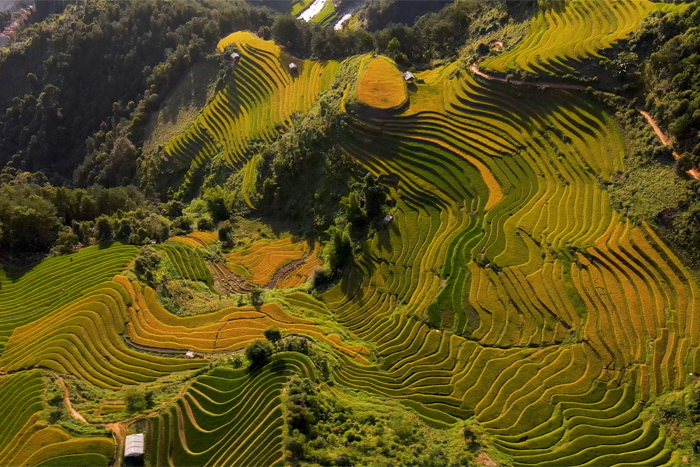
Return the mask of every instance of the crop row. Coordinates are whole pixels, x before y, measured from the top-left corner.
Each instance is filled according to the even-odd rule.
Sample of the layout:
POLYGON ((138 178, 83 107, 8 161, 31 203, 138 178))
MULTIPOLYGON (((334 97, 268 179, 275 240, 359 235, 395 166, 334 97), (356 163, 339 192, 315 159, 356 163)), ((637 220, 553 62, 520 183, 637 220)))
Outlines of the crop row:
MULTIPOLYGON (((226 254, 227 261, 226 266, 233 272, 254 285, 263 286, 267 285, 281 268, 290 263, 309 257, 314 249, 315 245, 298 240, 292 237, 273 241, 261 240, 242 250, 226 254)), ((314 257, 309 259, 314 262, 314 257)))
POLYGON ((126 246, 115 243, 108 247, 95 246, 82 249, 77 253, 49 258, 27 270, 15 272, 0 272, 0 353, 15 328, 31 322, 63 306, 79 297, 81 291, 109 279, 124 269, 137 253, 137 249, 132 246, 126 246))
POLYGON ((628 36, 641 22, 648 13, 658 8, 655 4, 646 0, 605 0, 595 1, 577 0, 567 1, 554 0, 540 3, 540 10, 531 23, 528 35, 511 49, 485 62, 484 66, 492 70, 505 73, 510 70, 520 69, 533 73, 563 73, 572 71, 577 63, 588 58, 601 57, 599 51, 611 47, 618 41, 628 36))
POLYGON ((314 379, 313 365, 303 354, 281 353, 275 355, 266 366, 251 373, 244 369, 235 370, 219 368, 196 379, 174 405, 149 421, 147 440, 148 452, 147 458, 152 466, 182 465, 275 465, 283 460, 282 446, 284 427, 281 405, 282 390, 289 377, 295 374, 314 379))
POLYGON ((41 420, 42 410, 42 396, 45 390, 42 372, 37 369, 0 378, 0 400, 4 401, 0 412, 3 422, 0 432, 0 465, 22 465, 33 466, 56 465, 85 466, 107 466, 114 455, 114 442, 108 438, 72 438, 63 430, 49 426, 41 420))
POLYGON ((126 331, 128 295, 114 287, 112 282, 106 282, 86 291, 85 295, 64 307, 28 324, 15 329, 0 357, 0 368, 6 371, 14 371, 37 366, 50 369, 60 373, 70 373, 101 388, 117 389, 125 385, 152 381, 173 372, 199 368, 206 363, 202 360, 188 360, 155 356, 136 351, 127 346, 122 339, 126 331))
POLYGON ((204 255, 201 249, 192 247, 179 242, 170 242, 156 247, 165 252, 169 260, 180 277, 191 280, 204 282, 212 288, 213 282, 212 274, 204 260, 204 255))
POLYGON ((627 454, 632 463, 664 463, 671 457, 659 428, 640 419, 637 401, 681 385, 686 358, 694 349, 693 337, 695 288, 678 260, 648 228, 622 228, 598 179, 608 180, 621 169, 625 148, 618 129, 603 111, 570 94, 557 91, 517 95, 495 83, 482 83, 455 71, 431 74, 430 92, 440 89, 444 106, 426 105, 421 86, 411 95, 409 109, 401 115, 370 118, 351 115, 352 136, 342 147, 372 172, 390 181, 391 196, 396 202, 393 221, 370 240, 340 283, 320 297, 341 325, 376 349, 377 364, 368 365, 343 357, 333 376, 339 384, 396 398, 433 425, 445 427, 473 415, 518 465, 612 465, 624 461, 627 454), (605 320, 614 309, 627 316, 626 330, 645 308, 631 302, 645 294, 655 297, 651 311, 662 331, 639 339, 655 348, 635 359, 614 325, 605 320), (581 277, 592 269, 587 264, 595 256, 617 266, 605 283, 637 282, 639 291, 618 293, 619 304, 604 309, 583 296, 586 289, 602 295, 594 285, 581 285, 581 277), (622 254, 606 240, 613 235, 631 238, 626 249, 645 253, 622 254), (625 392, 624 404, 614 413, 603 406, 625 392), (574 408, 591 408, 592 414, 575 413, 574 408), (620 384, 622 374, 629 375, 626 387, 620 384), (452 329, 469 335, 470 339, 451 333, 452 329), (675 323, 687 323, 682 331, 675 323))
POLYGON ((194 248, 205 247, 213 243, 218 240, 218 236, 216 232, 202 231, 195 231, 185 236, 175 236, 168 239, 168 243, 177 242, 190 246, 194 248))
POLYGON ((149 287, 142 288, 136 281, 132 283, 126 278, 120 275, 110 286, 121 294, 129 297, 129 306, 124 311, 128 317, 125 333, 132 342, 145 347, 172 349, 185 351, 189 349, 204 353, 228 351, 241 349, 258 339, 264 339, 263 334, 266 329, 275 326, 285 333, 299 334, 307 336, 322 342, 341 353, 359 361, 366 361, 363 356, 369 353, 364 347, 346 343, 336 335, 330 333, 315 325, 313 321, 288 315, 277 303, 270 303, 257 307, 236 307, 224 308, 216 312, 192 317, 178 317, 165 310, 158 302, 155 292, 149 287))
POLYGON ((204 109, 188 130, 174 138, 164 146, 166 156, 175 160, 183 167, 196 166, 206 159, 223 151, 227 161, 238 168, 248 160, 248 145, 253 141, 261 140, 269 143, 277 137, 281 129, 288 126, 294 113, 308 111, 321 93, 328 88, 338 67, 338 62, 297 61, 287 55, 274 42, 261 40, 246 31, 241 31, 222 39, 218 46, 220 50, 234 45, 240 55, 232 75, 225 86, 204 109), (298 66, 295 71, 287 66, 293 62, 298 66))

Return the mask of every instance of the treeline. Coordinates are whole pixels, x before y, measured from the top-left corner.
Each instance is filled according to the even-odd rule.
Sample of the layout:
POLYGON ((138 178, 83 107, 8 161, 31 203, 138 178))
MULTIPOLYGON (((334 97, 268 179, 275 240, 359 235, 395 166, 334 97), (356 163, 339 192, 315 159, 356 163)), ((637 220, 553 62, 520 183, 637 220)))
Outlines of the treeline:
MULTIPOLYGON (((403 1, 400 6, 395 0, 378 0, 367 3, 365 14, 369 31, 362 29, 336 31, 332 28, 322 28, 318 25, 296 20, 289 16, 279 16, 271 29, 265 28, 258 32, 261 37, 274 40, 297 56, 308 57, 321 60, 341 58, 363 53, 374 52, 387 55, 406 65, 427 66, 432 60, 456 57, 463 46, 471 39, 476 39, 507 24, 527 12, 534 11, 535 1, 508 2, 501 0, 455 0, 438 12, 431 12, 419 17, 412 26, 396 22, 385 23, 387 18, 396 19, 396 10, 410 10, 413 6, 406 7, 403 1), (378 23, 373 22, 375 18, 379 18, 378 23)), ((443 2, 427 2, 436 5, 443 2)), ((425 6, 415 5, 420 9, 425 6)), ((419 4, 423 2, 409 2, 419 4)))
POLYGON ((23 172, 6 167, 0 174, 0 255, 15 259, 35 253, 42 254, 55 247, 57 253, 68 253, 79 247, 95 243, 116 241, 137 245, 166 241, 171 235, 184 235, 196 229, 211 230, 216 227, 212 219, 216 206, 203 202, 187 213, 185 205, 177 200, 159 204, 149 200, 134 186, 107 188, 95 185, 86 189, 58 187, 51 185, 43 174, 23 172))

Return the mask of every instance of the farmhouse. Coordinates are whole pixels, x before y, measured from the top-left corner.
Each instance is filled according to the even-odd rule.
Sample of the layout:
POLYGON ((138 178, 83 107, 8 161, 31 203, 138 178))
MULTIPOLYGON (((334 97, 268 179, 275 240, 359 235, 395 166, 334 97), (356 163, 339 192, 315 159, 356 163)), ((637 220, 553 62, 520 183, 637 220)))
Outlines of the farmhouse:
POLYGON ((124 457, 136 457, 143 456, 144 452, 144 434, 133 434, 127 436, 125 440, 124 457))
POLYGON ((298 71, 298 67, 296 63, 293 62, 289 64, 289 69, 291 73, 295 73, 298 71))
POLYGON ((408 83, 413 83, 415 79, 415 75, 411 72, 410 71, 406 71, 403 75, 404 80, 408 83))
POLYGON ((231 58, 234 63, 239 61, 241 56, 240 55, 239 53, 235 52, 233 52, 230 56, 231 58))

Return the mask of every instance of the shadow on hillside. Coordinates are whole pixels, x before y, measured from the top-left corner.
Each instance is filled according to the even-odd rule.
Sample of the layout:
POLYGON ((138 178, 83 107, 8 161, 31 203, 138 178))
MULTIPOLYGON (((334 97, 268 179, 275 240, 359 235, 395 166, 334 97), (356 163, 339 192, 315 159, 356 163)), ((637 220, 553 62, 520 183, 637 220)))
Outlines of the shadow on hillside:
POLYGON ((6 278, 13 282, 17 282, 27 273, 39 264, 48 256, 45 252, 41 254, 21 255, 15 255, 12 257, 5 255, 0 256, 0 266, 6 278))

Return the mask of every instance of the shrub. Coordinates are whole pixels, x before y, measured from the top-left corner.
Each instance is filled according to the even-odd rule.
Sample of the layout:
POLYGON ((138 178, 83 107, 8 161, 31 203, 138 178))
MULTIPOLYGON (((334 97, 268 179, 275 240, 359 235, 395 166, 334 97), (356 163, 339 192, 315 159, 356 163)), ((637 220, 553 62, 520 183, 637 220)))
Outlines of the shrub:
POLYGON ((262 366, 267 363, 272 353, 272 347, 270 343, 258 340, 256 340, 246 348, 245 353, 247 359, 249 360, 251 368, 257 368, 262 366))

